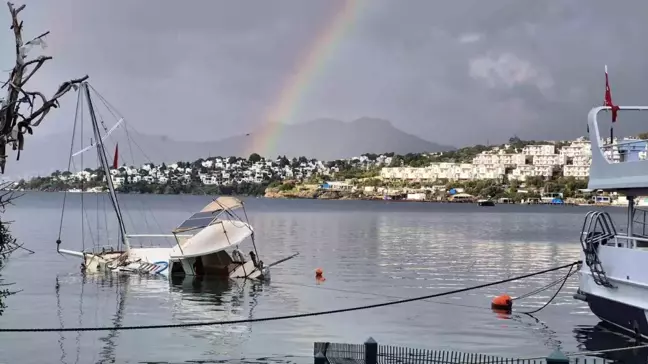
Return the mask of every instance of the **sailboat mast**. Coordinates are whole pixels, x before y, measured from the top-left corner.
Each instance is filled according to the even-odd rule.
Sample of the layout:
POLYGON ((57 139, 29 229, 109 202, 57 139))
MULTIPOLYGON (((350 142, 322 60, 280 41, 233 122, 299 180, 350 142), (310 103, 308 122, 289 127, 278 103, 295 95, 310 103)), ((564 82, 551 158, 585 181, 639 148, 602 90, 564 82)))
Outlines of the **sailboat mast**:
POLYGON ((85 81, 82 85, 85 92, 88 104, 88 108, 92 123, 93 130, 97 143, 97 147, 100 163, 104 171, 113 207, 115 211, 120 230, 120 237, 122 242, 128 252, 130 249, 130 245, 127 237, 125 225, 111 176, 107 158, 102 138, 101 137, 99 128, 92 100, 88 86, 85 81))

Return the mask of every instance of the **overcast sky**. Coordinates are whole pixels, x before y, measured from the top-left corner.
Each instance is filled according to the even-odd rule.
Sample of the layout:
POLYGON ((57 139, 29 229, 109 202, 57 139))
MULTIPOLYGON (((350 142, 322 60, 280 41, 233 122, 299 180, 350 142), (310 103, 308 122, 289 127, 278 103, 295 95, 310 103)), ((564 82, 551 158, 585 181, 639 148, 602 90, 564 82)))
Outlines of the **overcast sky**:
MULTIPOLYGON (((322 117, 350 120, 364 116, 384 118, 403 130, 443 144, 464 145, 507 140, 513 133, 523 138, 571 138, 584 134, 587 110, 602 102, 604 93, 603 64, 609 65, 614 100, 622 104, 642 104, 648 95, 647 23, 648 0, 617 2, 613 7, 610 1, 465 0, 449 1, 417 0, 364 0, 354 20, 332 47, 316 76, 306 84, 294 118, 285 122, 296 123, 322 117)), ((26 35, 36 35, 43 30, 51 30, 46 51, 55 57, 30 85, 52 92, 62 80, 88 73, 92 84, 142 132, 166 135, 183 140, 212 140, 253 131, 266 121, 267 112, 276 102, 289 76, 299 70, 299 57, 314 44, 335 15, 346 8, 343 0, 190 1, 150 0, 32 0, 23 13, 26 35)), ((60 127, 69 128, 73 94, 62 101, 67 105, 47 121, 40 133, 49 133, 60 127)), ((8 13, 4 10, 0 43, 8 51, 12 41, 8 13)), ((3 71, 11 66, 11 54, 2 51, 0 66, 3 71)))

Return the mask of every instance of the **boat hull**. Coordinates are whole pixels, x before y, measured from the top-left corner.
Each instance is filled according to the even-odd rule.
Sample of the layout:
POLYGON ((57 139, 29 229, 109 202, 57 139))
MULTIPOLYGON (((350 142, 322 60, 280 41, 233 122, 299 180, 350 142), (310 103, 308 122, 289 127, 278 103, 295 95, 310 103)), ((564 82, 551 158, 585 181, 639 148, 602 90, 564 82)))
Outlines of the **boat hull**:
MULTIPOLYGON (((648 339, 648 273, 642 268, 648 265, 648 251, 610 246, 599 246, 598 255, 607 278, 613 287, 607 287, 596 283, 590 268, 584 262, 579 273, 580 278, 579 287, 579 296, 586 301, 592 313, 605 322, 629 333, 642 336, 648 339)), ((585 262, 584 253, 580 258, 585 262)))
MULTIPOLYGON (((124 252, 108 252, 95 254, 61 249, 59 253, 78 257, 82 259, 85 271, 89 273, 94 273, 110 271, 155 274, 169 276, 175 273, 174 266, 182 267, 180 275, 192 276, 199 275, 213 276, 227 278, 237 278, 263 280, 269 279, 270 275, 268 268, 258 269, 250 259, 243 264, 223 266, 222 269, 206 270, 205 274, 197 274, 194 264, 197 257, 179 259, 171 257, 172 248, 134 248, 129 251, 127 261, 119 265, 117 261, 124 255, 124 252)), ((230 257, 225 251, 221 253, 230 257)))
POLYGON ((648 326, 647 311, 641 308, 631 306, 621 302, 614 301, 610 299, 590 294, 585 294, 586 300, 591 311, 595 315, 601 320, 617 328, 634 335, 639 334, 644 338, 648 338, 648 326))

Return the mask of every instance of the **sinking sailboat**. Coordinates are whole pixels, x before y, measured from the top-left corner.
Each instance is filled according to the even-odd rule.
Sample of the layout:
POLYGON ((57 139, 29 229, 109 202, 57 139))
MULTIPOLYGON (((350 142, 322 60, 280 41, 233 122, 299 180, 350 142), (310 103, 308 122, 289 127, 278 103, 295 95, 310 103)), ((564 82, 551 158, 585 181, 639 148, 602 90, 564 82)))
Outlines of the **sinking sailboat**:
MULTIPOLYGON (((90 90, 95 90, 85 82, 79 89, 79 98, 77 102, 77 117, 80 104, 85 101, 91 122, 94 143, 78 152, 70 154, 70 164, 74 156, 83 156, 84 152, 96 149, 98 164, 102 172, 118 228, 117 244, 109 244, 105 246, 96 245, 91 249, 73 250, 61 248, 62 241, 60 232, 57 241, 57 253, 82 258, 81 269, 87 272, 110 271, 170 275, 212 275, 233 278, 258 279, 269 279, 269 268, 296 255, 286 258, 267 266, 260 260, 254 238, 254 230, 248 221, 243 201, 233 197, 220 197, 215 199, 200 211, 193 214, 169 234, 128 234, 112 174, 117 168, 117 148, 111 170, 105 148, 105 142, 115 128, 107 129, 102 120, 98 120, 90 90), (249 259, 237 248, 249 239, 252 249, 249 253, 249 259), (166 247, 152 244, 144 246, 143 241, 166 240, 172 242, 166 247), (245 221, 235 213, 241 209, 245 217, 245 221), (140 241, 139 247, 131 243, 140 241), (103 127, 105 134, 100 133, 103 127)), ((66 200, 64 196, 61 223, 62 228, 66 200)), ((105 100, 99 95, 105 106, 109 106, 105 100)), ((82 185, 81 200, 85 193, 82 185)), ((123 125, 123 118, 117 123, 123 125)))

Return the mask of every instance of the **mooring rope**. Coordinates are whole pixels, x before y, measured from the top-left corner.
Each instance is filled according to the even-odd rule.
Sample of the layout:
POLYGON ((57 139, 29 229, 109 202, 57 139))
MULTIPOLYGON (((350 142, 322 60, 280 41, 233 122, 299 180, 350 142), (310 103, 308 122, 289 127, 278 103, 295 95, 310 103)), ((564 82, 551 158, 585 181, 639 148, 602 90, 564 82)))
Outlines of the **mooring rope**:
POLYGON ((572 268, 577 265, 581 264, 581 260, 572 263, 515 277, 478 285, 434 294, 400 300, 361 306, 331 310, 297 314, 269 317, 244 319, 238 320, 193 322, 174 324, 144 325, 140 325, 113 327, 82 327, 60 328, 0 328, 0 332, 61 332, 94 331, 130 330, 181 328, 239 324, 261 322, 275 321, 329 315, 370 309, 396 305, 470 291, 510 282, 535 276, 567 268, 572 268))
MULTIPOLYGON (((397 299, 403 299, 407 298, 407 297, 368 292, 364 291, 342 289, 329 287, 325 287, 320 285, 312 285, 296 283, 284 282, 273 282, 273 285, 277 284, 291 286, 308 288, 325 290, 326 291, 345 293, 373 296, 377 297, 397 299)), ((454 302, 439 301, 435 301, 421 300, 427 303, 442 304, 468 308, 485 309, 491 311, 493 310, 489 307, 459 304, 454 302)))
POLYGON ((558 295, 562 290, 562 289, 567 281, 570 277, 572 275, 578 271, 579 270, 573 271, 574 266, 572 265, 569 270, 569 271, 563 279, 561 284, 552 297, 542 306, 541 307, 531 311, 521 312, 520 313, 531 315, 538 312, 542 310, 550 304, 558 295))
POLYGON ((532 291, 514 298, 512 298, 513 301, 520 300, 533 296, 550 288, 564 281, 569 278, 573 275, 579 272, 576 270, 572 271, 565 276, 558 279, 544 286, 532 291))
MULTIPOLYGON (((562 283, 558 290, 550 300, 541 307, 533 311, 525 312, 512 311, 512 313, 528 314, 529 315, 540 311, 548 306, 562 290, 567 280, 578 272, 578 270, 570 270, 567 275, 539 288, 512 299, 513 301, 525 299, 544 291, 558 284, 562 283)), ((326 287, 319 285, 314 285, 286 282, 277 282, 278 284, 283 285, 325 290, 334 292, 347 293, 397 299, 405 299, 406 297, 369 292, 363 291, 342 289, 338 288, 326 287)), ((492 311, 492 307, 459 304, 455 302, 421 300, 429 303, 449 305, 460 307, 480 309, 492 311)))

